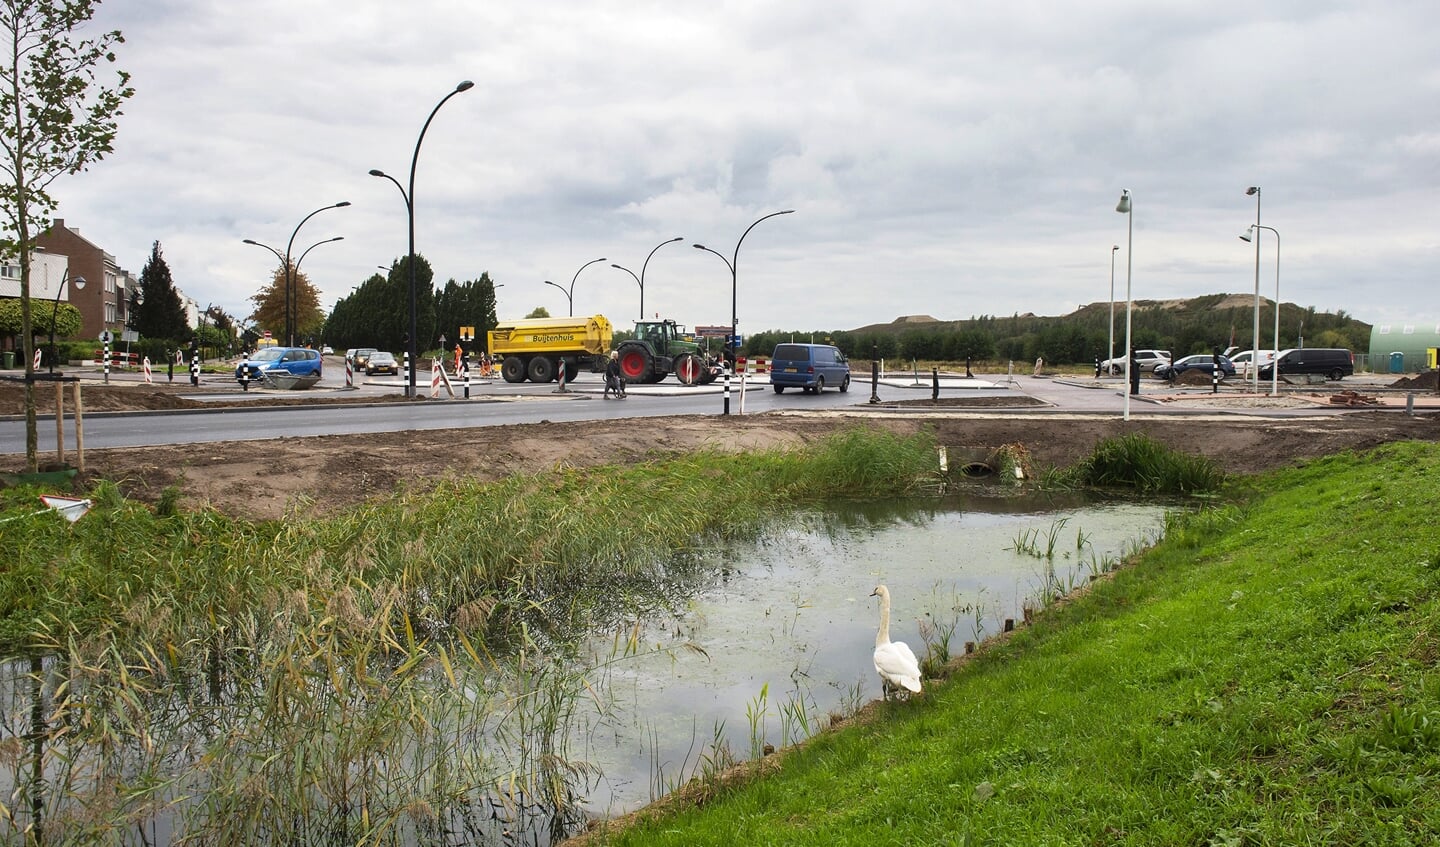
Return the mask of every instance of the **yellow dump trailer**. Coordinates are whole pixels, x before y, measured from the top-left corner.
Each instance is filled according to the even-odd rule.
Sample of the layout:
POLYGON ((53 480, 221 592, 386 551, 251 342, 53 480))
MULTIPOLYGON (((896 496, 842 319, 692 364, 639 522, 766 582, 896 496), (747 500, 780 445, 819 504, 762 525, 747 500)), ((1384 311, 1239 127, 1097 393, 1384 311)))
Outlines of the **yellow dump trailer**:
POLYGON ((510 383, 555 381, 563 363, 567 382, 581 369, 597 372, 603 370, 613 337, 612 324, 603 315, 529 319, 500 322, 496 328, 488 333, 490 355, 503 357, 501 371, 505 380, 510 383))

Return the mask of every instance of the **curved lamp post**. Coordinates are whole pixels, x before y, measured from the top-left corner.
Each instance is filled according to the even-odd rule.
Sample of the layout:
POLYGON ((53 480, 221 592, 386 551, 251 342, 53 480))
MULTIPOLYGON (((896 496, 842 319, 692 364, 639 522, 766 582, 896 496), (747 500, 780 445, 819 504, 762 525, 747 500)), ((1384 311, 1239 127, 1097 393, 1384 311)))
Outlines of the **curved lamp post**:
MULTIPOLYGON (((1253 239, 1258 242, 1257 230, 1263 229, 1271 232, 1275 235, 1277 243, 1276 248, 1275 316, 1274 325, 1274 349, 1277 356, 1279 352, 1280 290, 1280 234, 1275 228, 1256 224, 1247 229, 1247 231, 1239 236, 1241 240, 1249 242, 1253 239)), ((1278 396, 1278 359, 1272 370, 1272 379, 1271 396, 1278 396)), ((1251 365, 1255 370, 1258 386, 1258 364, 1257 354, 1252 353, 1251 365)))
MULTIPOLYGON (((296 261, 293 273, 297 287, 300 265, 307 254, 316 247, 325 244, 343 240, 344 236, 336 236, 331 238, 322 240, 311 245, 304 250, 296 261)), ((296 296, 296 300, 297 324, 298 322, 298 291, 296 296)))
MULTIPOLYGON (((793 213, 794 209, 779 211, 765 215, 753 222, 744 232, 737 242, 732 259, 725 262, 732 275, 732 315, 730 344, 732 348, 732 361, 738 356, 737 319, 738 289, 738 255, 741 244, 750 231, 761 222, 772 217, 793 213)), ((724 259, 723 255, 701 244, 693 244, 695 248, 710 252, 724 259)))
POLYGON ((1126 363, 1125 373, 1127 382, 1124 391, 1123 420, 1128 421, 1130 414, 1130 385, 1134 384, 1135 375, 1131 372, 1135 365, 1132 353, 1132 285, 1133 255, 1133 210, 1131 194, 1128 189, 1122 189, 1122 195, 1116 207, 1116 211, 1127 215, 1127 265, 1126 288, 1126 318, 1125 341, 1126 363))
POLYGON ((662 242, 654 247, 647 256, 642 266, 642 270, 638 278, 632 271, 617 264, 612 264, 613 267, 623 270, 635 277, 640 289, 640 320, 644 320, 645 315, 644 302, 644 281, 646 269, 651 258, 659 249, 667 244, 684 241, 684 237, 676 237, 662 242))
POLYGON ((435 105, 423 125, 416 143, 412 158, 408 190, 393 177, 378 169, 370 169, 370 175, 389 179, 400 191, 406 207, 408 223, 409 313, 408 352, 409 356, 408 379, 406 395, 413 398, 416 394, 416 367, 418 358, 417 341, 418 337, 417 314, 417 283, 415 261, 415 233, 414 200, 415 176, 419 152, 428 128, 441 107, 452 97, 473 87, 474 83, 468 79, 461 82, 435 105))
POLYGON ((56 357, 55 346, 55 326, 58 315, 58 306, 61 294, 67 281, 69 281, 73 291, 83 290, 86 284, 84 277, 79 275, 69 276, 67 267, 67 276, 62 279, 57 289, 52 310, 52 319, 49 336, 50 359, 49 374, 54 375, 54 361, 56 357))
POLYGON ((288 327, 288 307, 289 269, 289 265, 285 255, 275 248, 252 239, 244 239, 243 243, 261 247, 268 250, 274 254, 278 261, 282 263, 286 277, 285 308, 285 318, 288 327))
POLYGON ((1112 246, 1110 285, 1110 304, 1109 321, 1108 352, 1107 361, 1113 363, 1114 355, 1113 349, 1114 337, 1114 317, 1115 299, 1114 295, 1115 277, 1115 260, 1119 245, 1112 246))
POLYGON ((644 289, 642 279, 631 270, 618 264, 611 263, 611 267, 621 270, 629 274, 637 283, 640 288, 640 320, 644 320, 643 293, 644 289))
POLYGON ((596 263, 607 261, 605 257, 601 257, 590 261, 581 266, 576 272, 573 277, 568 290, 563 286, 548 280, 544 280, 545 284, 551 285, 566 293, 567 299, 569 306, 569 313, 573 318, 573 292, 576 281, 580 273, 587 267, 596 263))
POLYGON ((350 205, 349 201, 341 201, 313 211, 299 222, 293 232, 287 245, 284 261, 287 276, 286 283, 286 326, 287 346, 295 346, 295 333, 298 320, 296 299, 295 294, 296 275, 289 262, 295 239, 304 223, 317 214, 329 209, 346 207, 350 205))
POLYGON ((563 286, 548 280, 544 280, 543 283, 555 287, 567 296, 567 301, 569 304, 569 314, 573 316, 573 294, 563 286))
MULTIPOLYGON (((1253 346, 1251 358, 1251 362, 1255 372, 1253 378, 1254 389, 1258 394, 1258 361, 1260 342, 1259 335, 1260 305, 1260 245, 1258 237, 1255 241, 1255 272, 1254 317, 1252 334, 1253 346)), ((1257 186, 1249 186, 1246 191, 1247 196, 1253 195, 1256 200, 1256 217, 1255 226, 1259 228, 1261 217, 1261 188, 1257 186)))

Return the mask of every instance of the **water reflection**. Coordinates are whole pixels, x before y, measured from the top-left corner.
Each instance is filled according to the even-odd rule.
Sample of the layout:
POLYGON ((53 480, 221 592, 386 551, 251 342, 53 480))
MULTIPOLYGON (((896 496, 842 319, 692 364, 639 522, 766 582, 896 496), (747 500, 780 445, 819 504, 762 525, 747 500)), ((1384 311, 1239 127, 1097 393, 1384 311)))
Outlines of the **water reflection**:
MULTIPOLYGON (((869 595, 876 582, 886 582, 894 598, 893 638, 906 641, 923 657, 927 645, 948 639, 951 653, 1000 631, 1006 618, 1019 618, 1023 604, 1045 592, 1081 585, 1091 573, 1110 569, 1129 547, 1158 535, 1164 506, 1097 500, 1082 493, 996 498, 965 497, 838 504, 786 517, 753 542, 728 545, 705 554, 712 579, 666 611, 646 609, 634 621, 646 650, 611 669, 607 683, 616 707, 606 722, 586 732, 606 781, 589 798, 592 809, 604 814, 630 809, 704 769, 716 739, 739 759, 766 743, 783 746, 881 693, 870 659, 878 619, 876 603, 869 595)), ((600 661, 613 642, 596 638, 592 643, 592 661, 600 661)))

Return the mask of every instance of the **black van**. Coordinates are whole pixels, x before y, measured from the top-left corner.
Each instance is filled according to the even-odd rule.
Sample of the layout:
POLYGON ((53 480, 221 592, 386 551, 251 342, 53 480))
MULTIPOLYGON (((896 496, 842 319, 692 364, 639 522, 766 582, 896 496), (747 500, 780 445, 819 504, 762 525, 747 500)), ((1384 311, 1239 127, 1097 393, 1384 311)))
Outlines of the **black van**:
POLYGON ((1260 380, 1273 379, 1274 368, 1278 365, 1280 375, 1304 375, 1309 374, 1322 375, 1331 380, 1338 380, 1354 373, 1352 352, 1347 349, 1339 348, 1299 348, 1283 350, 1273 362, 1262 364, 1257 374, 1260 380))

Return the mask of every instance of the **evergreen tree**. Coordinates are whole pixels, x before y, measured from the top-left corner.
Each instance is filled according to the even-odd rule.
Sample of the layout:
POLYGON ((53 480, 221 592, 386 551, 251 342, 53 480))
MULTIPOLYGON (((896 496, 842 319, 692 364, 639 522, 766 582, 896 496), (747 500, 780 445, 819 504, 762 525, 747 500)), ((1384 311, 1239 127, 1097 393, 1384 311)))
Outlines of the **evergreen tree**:
POLYGON ((174 341, 186 339, 190 333, 185 311, 178 293, 175 288, 169 268, 163 257, 159 240, 153 243, 151 255, 143 269, 140 278, 141 299, 136 306, 130 325, 146 339, 168 339, 174 341))

